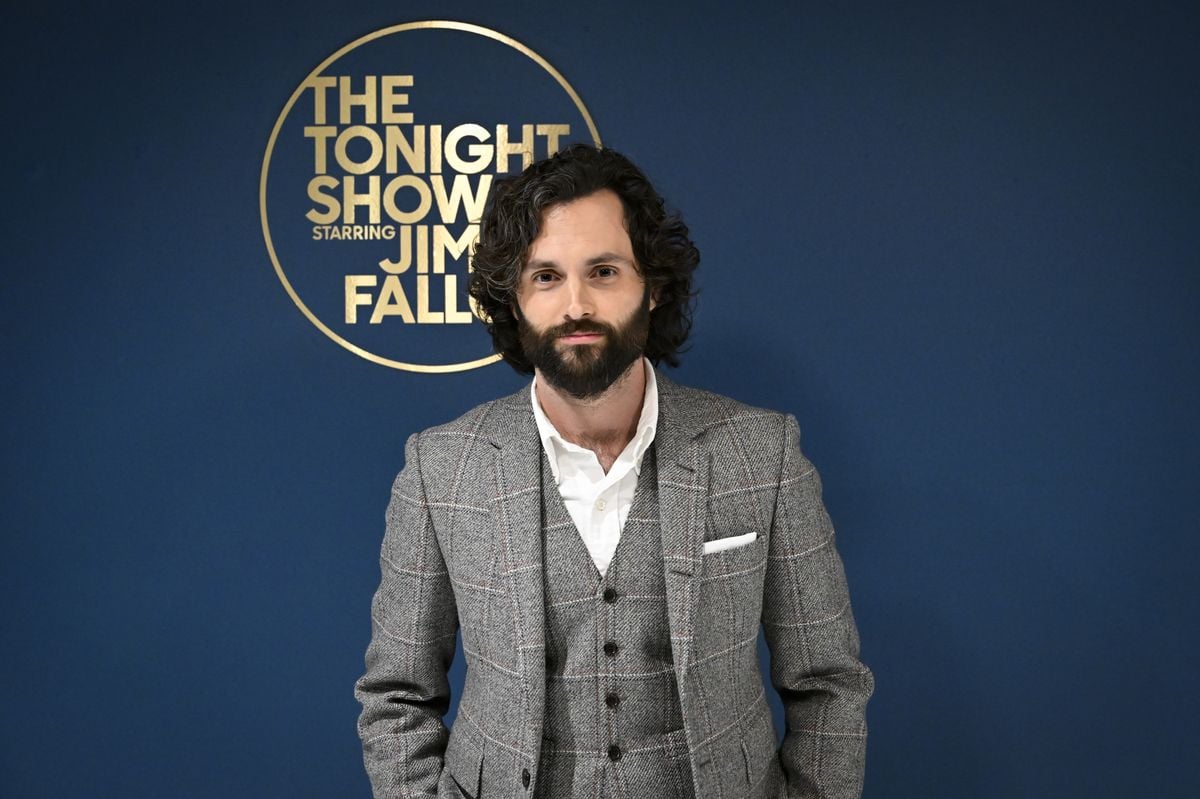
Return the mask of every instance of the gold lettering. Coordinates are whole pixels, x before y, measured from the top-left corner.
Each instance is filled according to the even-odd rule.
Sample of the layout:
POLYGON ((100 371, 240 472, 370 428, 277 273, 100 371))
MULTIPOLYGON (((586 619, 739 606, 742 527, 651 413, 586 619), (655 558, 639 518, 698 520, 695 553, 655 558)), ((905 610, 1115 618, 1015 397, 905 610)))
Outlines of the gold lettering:
POLYGON ((459 311, 458 306, 457 275, 452 273, 444 276, 445 288, 445 310, 446 323, 455 324, 463 324, 470 323, 472 319, 471 311, 459 311))
POLYGON ((375 76, 364 76, 364 90, 361 94, 352 92, 350 76, 341 76, 338 83, 339 93, 339 124, 348 125, 352 123, 351 112, 354 106, 362 107, 364 114, 364 124, 377 124, 377 82, 375 76))
POLYGON ((352 174, 365 174, 375 169, 382 159, 383 144, 377 132, 371 128, 361 125, 347 127, 338 137, 335 144, 335 158, 339 167, 352 174), (357 162, 351 159, 348 152, 349 142, 357 137, 367 141, 370 147, 370 155, 365 161, 357 162))
POLYGON ((480 125, 473 123, 466 123, 454 127, 446 137, 444 151, 445 159, 451 168, 460 173, 474 174, 484 171, 492 159, 493 149, 492 145, 477 143, 468 145, 467 150, 472 160, 463 159, 458 152, 458 145, 461 139, 471 136, 479 142, 486 142, 490 137, 489 132, 480 125))
POLYGON ((440 225, 434 228, 433 243, 433 271, 440 274, 445 272, 445 256, 448 251, 453 259, 459 259, 478 238, 479 227, 476 223, 467 226, 459 238, 455 239, 446 227, 440 225))
POLYGON ((455 175, 449 197, 446 192, 444 176, 436 175, 431 178, 432 188, 438 205, 441 222, 446 223, 457 221, 460 211, 465 209, 468 221, 476 221, 481 218, 494 176, 490 174, 481 175, 474 193, 472 195, 470 180, 466 175, 455 175))
POLYGON ((318 125, 324 125, 326 121, 327 108, 326 101, 326 91, 335 86, 337 81, 334 77, 319 76, 313 78, 308 82, 308 86, 313 89, 314 101, 314 122, 318 125))
POLYGON ((404 322, 411 324, 415 322, 412 312, 398 275, 388 275, 384 280, 383 286, 377 303, 370 319, 370 324, 379 324, 384 317, 399 315, 404 322))
POLYGON ((356 193, 354 187, 356 179, 352 176, 348 175, 343 177, 343 223, 348 224, 354 224, 356 217, 355 207, 360 206, 368 207, 369 222, 373 224, 379 223, 381 218, 380 207, 380 177, 376 175, 368 176, 368 191, 364 193, 356 193))
POLYGON ((427 323, 440 324, 444 323, 444 314, 441 312, 433 312, 429 310, 429 275, 418 275, 417 280, 417 298, 418 312, 417 319, 419 323, 427 323))
POLYGON ((442 171, 442 154, 443 150, 442 125, 430 125, 429 174, 440 174, 442 171))
MULTIPOLYGON (((384 206, 390 218, 395 221, 404 224, 413 224, 423 219, 428 213, 432 204, 432 197, 428 185, 418 177, 411 175, 401 175, 389 181, 384 191, 383 200, 384 206), (396 195, 399 190, 406 187, 414 189, 419 196, 418 203, 415 209, 409 212, 401 211, 396 202, 396 195)), ((378 176, 371 176, 371 179, 378 180, 378 176)))
POLYGON ((403 129, 395 126, 390 126, 385 129, 386 143, 386 159, 385 168, 388 174, 397 174, 399 165, 396 151, 401 151, 410 172, 421 173, 425 171, 426 153, 425 141, 426 143, 425 126, 413 126, 412 140, 405 138, 403 129))
POLYGON ((429 272, 429 258, 428 254, 429 248, 429 231, 427 225, 419 225, 415 227, 416 233, 416 260, 417 272, 421 275, 429 272))
POLYGON ((338 180, 331 176, 313 177, 308 183, 308 197, 315 203, 322 205, 328 210, 324 213, 318 212, 316 208, 310 209, 306 214, 306 218, 314 224, 328 225, 336 221, 340 213, 340 204, 336 196, 323 194, 321 189, 335 189, 338 185, 338 180))
POLYGON ((350 324, 357 324, 357 307, 371 304, 372 300, 369 294, 359 294, 358 287, 374 287, 377 283, 377 277, 373 275, 345 275, 345 323, 350 324))
POLYGON ((560 137, 569 135, 571 126, 563 124, 539 124, 537 127, 537 132, 539 136, 545 136, 547 141, 547 147, 546 156, 552 156, 560 150, 559 142, 560 137))
POLYGON ((305 126, 304 131, 304 137, 314 139, 314 173, 324 175, 327 171, 327 140, 336 134, 337 130, 335 126, 305 126))
POLYGON ((522 158, 522 170, 532 162, 534 157, 534 126, 530 124, 521 125, 522 139, 516 143, 509 143, 509 126, 505 124, 496 125, 496 142, 495 147, 496 163, 495 170, 499 173, 508 173, 508 156, 514 154, 520 154, 522 158))
POLYGON ((413 75, 388 75, 382 77, 382 124, 412 124, 414 115, 410 112, 399 112, 395 110, 397 106, 408 105, 409 94, 405 93, 400 93, 395 90, 401 87, 413 87, 413 75))
POLYGON ((378 265, 385 271, 394 274, 400 274, 405 272, 412 266, 412 226, 405 225, 400 227, 400 261, 393 261, 386 259, 379 261, 378 265))

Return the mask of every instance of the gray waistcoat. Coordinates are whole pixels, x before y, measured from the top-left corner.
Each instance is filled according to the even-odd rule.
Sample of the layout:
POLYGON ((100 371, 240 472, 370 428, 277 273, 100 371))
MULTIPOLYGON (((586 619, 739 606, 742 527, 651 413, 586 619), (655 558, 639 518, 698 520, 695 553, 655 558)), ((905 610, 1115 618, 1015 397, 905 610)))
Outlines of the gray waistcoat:
POLYGON ((602 580, 555 486, 548 464, 543 461, 543 517, 547 668, 544 734, 537 798, 592 797, 596 799, 693 799, 692 780, 672 659, 666 603, 654 446, 645 454, 634 499, 608 572, 602 580))

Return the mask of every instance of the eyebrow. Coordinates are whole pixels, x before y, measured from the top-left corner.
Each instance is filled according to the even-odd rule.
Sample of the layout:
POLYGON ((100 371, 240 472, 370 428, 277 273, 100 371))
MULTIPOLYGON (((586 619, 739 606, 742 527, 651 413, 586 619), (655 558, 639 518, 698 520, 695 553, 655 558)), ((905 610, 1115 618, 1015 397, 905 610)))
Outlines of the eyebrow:
MULTIPOLYGON (((633 265, 633 260, 614 252, 605 252, 597 255, 593 256, 585 261, 585 266, 592 266, 604 263, 616 263, 628 265, 633 265)), ((544 268, 558 268, 558 263, 554 261, 544 260, 538 260, 536 261, 530 261, 524 266, 522 271, 544 268)))

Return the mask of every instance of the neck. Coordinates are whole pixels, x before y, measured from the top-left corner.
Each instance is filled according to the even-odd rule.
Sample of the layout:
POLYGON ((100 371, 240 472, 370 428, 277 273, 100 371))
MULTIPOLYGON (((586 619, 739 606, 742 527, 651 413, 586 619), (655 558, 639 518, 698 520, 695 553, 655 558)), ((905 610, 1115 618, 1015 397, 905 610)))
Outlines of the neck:
POLYGON ((538 401, 550 422, 566 440, 596 452, 602 463, 615 459, 635 435, 643 404, 646 382, 644 361, 639 357, 609 388, 597 396, 581 399, 560 391, 547 381, 539 371, 536 376, 538 401))

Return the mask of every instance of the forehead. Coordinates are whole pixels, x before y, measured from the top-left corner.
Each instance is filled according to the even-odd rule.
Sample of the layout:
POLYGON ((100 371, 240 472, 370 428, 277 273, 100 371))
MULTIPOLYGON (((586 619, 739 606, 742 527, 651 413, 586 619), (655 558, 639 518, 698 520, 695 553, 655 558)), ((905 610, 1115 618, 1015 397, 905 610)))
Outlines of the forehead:
POLYGON ((610 190, 602 190, 565 203, 556 204, 543 211, 538 235, 531 244, 528 261, 554 261, 586 258, 600 251, 616 252, 627 256, 632 260, 632 243, 625 227, 624 208, 618 196, 610 190))

